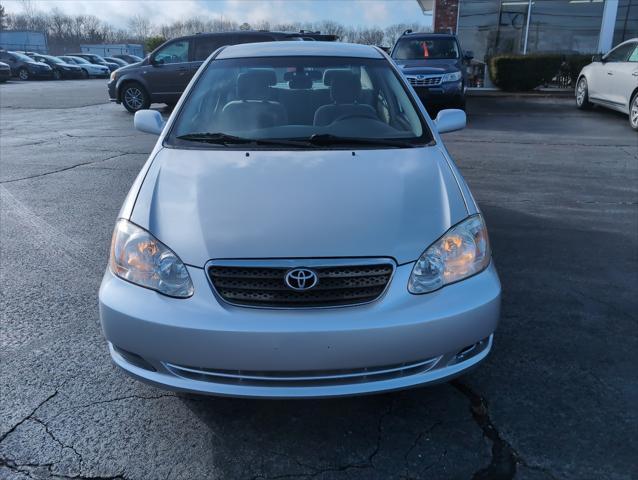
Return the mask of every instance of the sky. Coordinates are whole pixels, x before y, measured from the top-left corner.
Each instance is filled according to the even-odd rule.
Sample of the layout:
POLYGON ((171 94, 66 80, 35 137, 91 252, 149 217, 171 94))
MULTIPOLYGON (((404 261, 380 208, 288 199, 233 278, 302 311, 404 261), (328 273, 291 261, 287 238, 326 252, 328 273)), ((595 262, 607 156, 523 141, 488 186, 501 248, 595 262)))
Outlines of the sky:
MULTIPOLYGON (((207 16, 217 18, 231 19, 240 22, 257 22, 261 20, 267 20, 273 23, 298 21, 302 22, 329 19, 348 25, 354 25, 363 27, 378 26, 383 27, 395 23, 408 22, 431 23, 431 17, 423 14, 416 0, 152 0, 26 0, 37 9, 45 11, 57 8, 68 14, 92 14, 117 27, 126 27, 127 18, 139 14, 145 15, 155 24, 169 23, 183 18, 207 16)), ((23 0, 1 0, 8 13, 19 13, 24 10, 23 0)))

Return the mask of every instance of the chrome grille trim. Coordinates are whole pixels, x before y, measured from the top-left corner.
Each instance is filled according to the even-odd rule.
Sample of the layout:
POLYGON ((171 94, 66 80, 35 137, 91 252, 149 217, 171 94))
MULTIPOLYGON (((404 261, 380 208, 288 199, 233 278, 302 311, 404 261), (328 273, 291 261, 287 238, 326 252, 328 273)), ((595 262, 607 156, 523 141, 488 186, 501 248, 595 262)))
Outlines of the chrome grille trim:
POLYGON ((423 360, 386 366, 343 370, 337 370, 296 372, 264 371, 220 370, 182 366, 164 362, 165 367, 172 373, 178 376, 194 380, 222 383, 262 386, 273 386, 277 387, 292 386, 333 385, 357 383, 391 379, 426 372, 435 367, 443 356, 438 356, 423 360))
POLYGON ((417 78, 417 75, 406 75, 406 77, 412 86, 436 86, 441 84, 442 75, 423 75, 422 78, 417 78))
POLYGON ((247 308, 274 309, 317 309, 359 306, 374 302, 383 297, 391 282, 396 268, 396 263, 392 258, 377 257, 369 258, 309 259, 235 260, 228 259, 209 261, 205 266, 206 276, 213 291, 220 301, 230 305, 247 308), (241 290, 255 292, 255 297, 259 295, 259 282, 264 281, 270 292, 290 293, 295 294, 293 290, 287 288, 283 283, 279 286, 273 286, 273 282, 284 276, 287 271, 296 268, 308 268, 318 271, 323 288, 319 286, 314 289, 304 292, 299 296, 300 300, 292 300, 289 305, 269 303, 267 300, 247 301, 228 292, 234 288, 241 290), (214 276, 211 272, 215 267, 223 267, 231 269, 252 269, 251 274, 246 277, 256 284, 256 288, 243 287, 233 287, 233 279, 243 278, 239 272, 233 272, 231 280, 218 270, 214 276), (309 304, 314 295, 320 294, 328 289, 342 298, 331 303, 315 299, 315 304, 309 304), (358 274, 351 272, 341 272, 337 275, 331 271, 339 268, 348 269, 366 269, 388 269, 383 273, 358 274), (380 282, 369 278, 377 276, 385 276, 386 281, 380 282), (367 285, 348 285, 348 282, 356 282, 357 278, 367 285), (344 285, 336 285, 340 280, 344 285), (308 301, 304 302, 304 295, 308 301))

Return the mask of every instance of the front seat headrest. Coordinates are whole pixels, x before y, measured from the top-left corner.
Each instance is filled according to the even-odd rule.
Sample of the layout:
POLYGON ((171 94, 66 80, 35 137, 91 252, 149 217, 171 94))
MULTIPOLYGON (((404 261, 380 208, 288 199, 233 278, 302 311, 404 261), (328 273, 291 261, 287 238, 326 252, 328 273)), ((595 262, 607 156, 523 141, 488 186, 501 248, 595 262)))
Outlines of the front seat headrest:
POLYGON ((361 88, 360 79, 354 74, 349 71, 335 71, 331 76, 330 86, 331 98, 335 103, 350 104, 355 103, 358 99, 361 88))
POLYGON ((267 100, 270 96, 269 87, 276 84, 277 80, 275 71, 271 69, 253 69, 239 75, 237 81, 237 95, 240 100, 267 100))

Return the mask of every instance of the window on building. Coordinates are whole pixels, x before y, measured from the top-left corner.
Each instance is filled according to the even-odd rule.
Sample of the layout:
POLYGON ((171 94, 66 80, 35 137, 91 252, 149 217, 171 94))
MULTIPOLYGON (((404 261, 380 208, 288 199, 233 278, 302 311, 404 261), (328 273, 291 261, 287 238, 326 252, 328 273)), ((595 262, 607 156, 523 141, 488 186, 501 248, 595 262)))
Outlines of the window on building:
POLYGON ((638 0, 619 0, 613 42, 614 46, 628 39, 638 37, 638 0))
POLYGON ((576 2, 569 0, 534 0, 532 4, 527 46, 527 53, 548 52, 579 53, 597 52, 604 7, 604 1, 576 2))

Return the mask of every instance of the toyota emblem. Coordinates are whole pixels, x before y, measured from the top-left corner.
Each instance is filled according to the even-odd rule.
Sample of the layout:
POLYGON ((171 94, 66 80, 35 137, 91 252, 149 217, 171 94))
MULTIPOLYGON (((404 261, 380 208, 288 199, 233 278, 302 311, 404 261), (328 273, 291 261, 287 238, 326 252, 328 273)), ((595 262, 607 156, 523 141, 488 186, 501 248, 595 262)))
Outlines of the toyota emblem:
POLYGON ((317 285, 319 280, 317 274, 311 270, 303 268, 296 268, 286 273, 285 282, 288 287, 296 291, 305 291, 311 289, 317 285))

